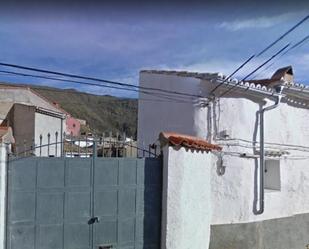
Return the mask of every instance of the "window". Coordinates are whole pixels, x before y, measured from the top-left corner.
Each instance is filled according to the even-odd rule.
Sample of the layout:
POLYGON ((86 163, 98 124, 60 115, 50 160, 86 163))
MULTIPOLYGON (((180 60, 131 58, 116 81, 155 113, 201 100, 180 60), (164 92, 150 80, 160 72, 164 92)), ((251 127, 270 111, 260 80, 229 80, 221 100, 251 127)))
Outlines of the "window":
POLYGON ((73 124, 73 128, 77 127, 76 126, 76 124, 73 124))
POLYGON ((281 190, 280 168, 280 160, 266 160, 265 162, 264 183, 265 189, 279 191, 281 190))

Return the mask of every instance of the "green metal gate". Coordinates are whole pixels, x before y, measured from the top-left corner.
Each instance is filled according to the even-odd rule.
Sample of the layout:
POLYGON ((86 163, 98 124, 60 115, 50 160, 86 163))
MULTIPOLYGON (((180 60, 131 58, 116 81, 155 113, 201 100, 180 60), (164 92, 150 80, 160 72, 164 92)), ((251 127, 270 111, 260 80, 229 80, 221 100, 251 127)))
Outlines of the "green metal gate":
POLYGON ((28 157, 28 158, 12 158, 8 165, 8 193, 7 222, 7 249, 81 249, 104 248, 131 249, 151 249, 160 248, 161 196, 162 168, 161 158, 66 158, 28 157))

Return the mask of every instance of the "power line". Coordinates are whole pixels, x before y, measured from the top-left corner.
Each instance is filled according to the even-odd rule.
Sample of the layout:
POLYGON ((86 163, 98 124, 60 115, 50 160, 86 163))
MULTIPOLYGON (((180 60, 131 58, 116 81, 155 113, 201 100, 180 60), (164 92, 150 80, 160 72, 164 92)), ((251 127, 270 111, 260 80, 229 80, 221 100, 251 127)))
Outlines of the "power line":
POLYGON ((265 72, 269 69, 281 58, 292 50, 297 48, 298 47, 299 47, 309 40, 309 35, 306 36, 298 42, 288 49, 277 58, 277 59, 264 69, 258 74, 257 74, 253 77, 251 78, 253 79, 257 78, 257 77, 262 74, 261 73, 265 72))
MULTIPOLYGON (((307 15, 307 16, 297 23, 291 28, 284 33, 277 39, 260 52, 257 56, 255 55, 253 55, 246 60, 242 65, 235 70, 232 74, 225 78, 226 79, 217 86, 210 92, 210 96, 212 94, 227 81, 237 72, 242 68, 250 61, 255 57, 259 57, 260 56, 276 44, 281 40, 295 29, 302 24, 308 19, 309 19, 309 15, 307 15)), ((282 56, 291 50, 299 45, 300 44, 295 44, 295 45, 285 52, 282 56)), ((304 42, 308 37, 305 37, 300 43, 304 42)), ((214 99, 215 98, 211 99, 214 100, 214 99)))
POLYGON ((210 95, 214 93, 216 89, 218 89, 220 87, 234 75, 249 62, 256 56, 254 55, 253 55, 250 57, 242 64, 232 73, 227 77, 226 76, 225 80, 218 85, 212 90, 211 89, 210 95))
POLYGON ((309 15, 308 15, 305 17, 300 21, 292 27, 287 31, 284 33, 278 38, 268 46, 260 52, 257 56, 258 57, 265 53, 268 50, 281 40, 290 33, 305 22, 305 21, 309 19, 309 15))
MULTIPOLYGON (((53 71, 31 67, 28 67, 14 64, 4 63, 0 63, 1 66, 11 67, 26 70, 57 75, 61 76, 81 79, 101 82, 116 85, 135 88, 140 89, 156 91, 183 96, 191 97, 204 98, 203 96, 181 92, 176 91, 172 91, 164 89, 147 87, 138 86, 131 84, 108 80, 91 77, 53 71)), ((305 17, 282 35, 268 46, 260 52, 257 56, 253 55, 250 57, 222 82, 211 91, 211 94, 220 87, 229 79, 249 62, 255 57, 258 57, 267 51, 291 32, 306 21, 309 17, 308 15, 305 17)), ((272 57, 253 71, 243 79, 241 81, 245 80, 274 58, 274 55, 272 57)), ((224 95, 236 87, 239 83, 235 85, 226 91, 226 92, 219 96, 220 97, 224 95)), ((120 90, 134 91, 134 89, 122 88, 120 90)), ((61 80, 63 81, 74 82, 69 80, 61 80)), ((288 45, 282 49, 283 50, 290 45, 288 45)), ((94 85, 96 84, 88 83, 90 85, 94 85)), ((39 76, 43 78, 47 76, 39 76)), ((103 85, 95 85, 101 87, 103 85)), ((74 81, 76 83, 82 83, 74 81)), ((169 98, 166 95, 165 98, 169 98)), ((39 77, 38 75, 34 77, 39 77)), ((119 89, 118 87, 114 89, 119 89)), ((25 74, 22 76, 26 76, 25 74)), ((26 75, 29 76, 31 75, 26 75)), ((61 79, 56 79, 59 80, 61 79)), ((104 86, 107 87, 109 86, 104 86)))
MULTIPOLYGON (((172 96, 168 94, 159 93, 155 93, 147 91, 135 89, 121 87, 115 86, 104 85, 96 83, 92 83, 67 79, 65 79, 54 77, 38 75, 22 73, 11 71, 4 70, 0 70, 1 73, 5 73, 18 76, 32 77, 37 78, 41 78, 56 81, 60 81, 74 83, 78 84, 94 86, 99 87, 115 89, 128 91, 139 92, 143 93, 147 95, 154 96, 162 99, 163 100, 168 99, 166 100, 170 100, 170 102, 186 103, 194 103, 194 99, 191 100, 181 99, 180 100, 178 96, 172 96)), ((52 90, 55 91, 57 90, 52 90)))
POLYGON ((289 44, 288 44, 282 48, 268 59, 261 64, 255 69, 250 73, 247 75, 241 80, 233 86, 224 92, 220 95, 217 97, 221 97, 233 90, 236 86, 240 84, 240 82, 242 82, 246 80, 248 78, 253 74, 256 72, 265 65, 272 60, 282 52, 288 47, 291 45, 289 44))
MULTIPOLYGON (((278 146, 298 148, 303 149, 308 149, 309 151, 309 146, 307 146, 291 144, 278 143, 272 142, 265 142, 265 144, 270 145, 278 146)), ((216 139, 216 141, 239 141, 248 143, 252 144, 256 144, 260 142, 259 141, 245 140, 247 139, 237 138, 227 138, 223 139, 216 139)))
POLYGON ((36 68, 32 67, 28 67, 14 64, 4 63, 0 62, 1 67, 2 66, 9 67, 21 69, 29 71, 33 71, 43 73, 51 74, 68 77, 80 79, 106 83, 113 85, 117 85, 122 86, 129 87, 146 90, 158 91, 166 93, 178 95, 183 96, 195 97, 200 98, 204 98, 203 96, 199 95, 182 92, 174 91, 167 90, 158 88, 146 87, 138 86, 131 84, 114 81, 107 80, 93 77, 84 76, 73 74, 59 72, 36 68))

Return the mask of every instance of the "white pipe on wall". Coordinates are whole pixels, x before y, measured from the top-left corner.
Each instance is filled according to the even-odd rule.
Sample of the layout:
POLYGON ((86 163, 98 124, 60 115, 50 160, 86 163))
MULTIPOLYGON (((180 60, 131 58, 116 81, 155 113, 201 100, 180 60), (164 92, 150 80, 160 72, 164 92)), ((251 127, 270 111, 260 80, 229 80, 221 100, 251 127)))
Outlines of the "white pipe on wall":
POLYGON ((265 161, 264 139, 264 113, 271 110, 276 108, 280 104, 282 96, 281 94, 283 89, 283 85, 280 85, 276 90, 279 95, 277 97, 275 104, 264 108, 260 111, 259 110, 260 116, 260 176, 259 174, 260 179, 259 204, 259 210, 254 214, 262 214, 264 211, 264 190, 265 186, 264 181, 265 161))

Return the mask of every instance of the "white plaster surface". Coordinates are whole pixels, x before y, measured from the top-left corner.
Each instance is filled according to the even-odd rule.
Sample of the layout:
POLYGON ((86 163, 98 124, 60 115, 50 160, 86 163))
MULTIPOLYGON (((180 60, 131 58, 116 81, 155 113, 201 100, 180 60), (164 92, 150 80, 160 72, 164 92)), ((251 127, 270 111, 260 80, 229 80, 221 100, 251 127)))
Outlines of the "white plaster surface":
MULTIPOLYGON (((223 160, 226 167, 225 174, 221 176, 217 174, 216 156, 210 163, 212 217, 211 224, 223 224, 249 222, 291 216, 295 214, 309 213, 309 152, 302 151, 302 149, 292 149, 288 146, 271 145, 272 149, 286 149, 290 154, 280 159, 281 191, 265 192, 265 212, 261 215, 254 214, 253 210, 256 205, 254 201, 258 195, 258 182, 254 182, 257 177, 259 164, 258 159, 242 158, 238 156, 224 155, 223 160)), ((233 152, 253 154, 252 144, 247 148, 243 146, 239 140, 233 141, 223 141, 218 139, 220 132, 226 129, 232 139, 243 139, 251 141, 255 139, 259 142, 259 128, 256 116, 261 104, 265 106, 273 104, 272 100, 254 97, 249 97, 239 91, 220 99, 220 108, 217 104, 208 108, 194 106, 190 103, 185 104, 160 102, 139 101, 138 132, 139 145, 156 142, 160 131, 173 131, 210 139, 215 143, 223 143, 225 152, 233 152)), ((309 146, 309 110, 304 108, 296 107, 282 102, 278 108, 265 113, 265 142, 269 142, 290 145, 309 146)), ((183 77, 179 76, 149 73, 141 73, 140 84, 144 86, 154 87, 190 93, 203 93, 206 97, 212 83, 194 78, 183 77)), ((174 165, 180 160, 175 158, 174 165)), ((140 98, 147 97, 141 93, 140 98)), ((265 151, 270 149, 268 144, 265 151)))
POLYGON ((172 147, 165 147, 164 152, 163 186, 162 241, 161 249, 177 249, 208 248, 210 233, 211 212, 210 191, 210 179, 211 155, 204 152, 199 152, 188 150, 184 148, 176 149, 172 147))
POLYGON ((0 145, 0 249, 4 249, 5 247, 5 236, 6 226, 5 228, 6 220, 6 182, 7 162, 7 152, 6 145, 2 143, 0 145))
MULTIPOLYGON (((47 145, 48 143, 48 132, 50 135, 50 142, 49 151, 49 155, 51 155, 56 156, 56 146, 57 148, 57 156, 61 155, 61 143, 60 143, 63 131, 62 129, 61 131, 61 124, 62 122, 62 127, 65 127, 65 121, 60 118, 53 117, 48 115, 36 112, 35 115, 35 130, 34 128, 35 144, 37 148, 40 144, 40 135, 42 135, 42 145, 47 145), (56 143, 56 137, 55 133, 58 132, 57 142, 58 144, 57 145, 52 143, 56 143)), ((42 157, 43 156, 48 156, 48 146, 45 146, 41 148, 42 157)), ((35 151, 36 155, 40 155, 40 150, 38 147, 35 151)))

